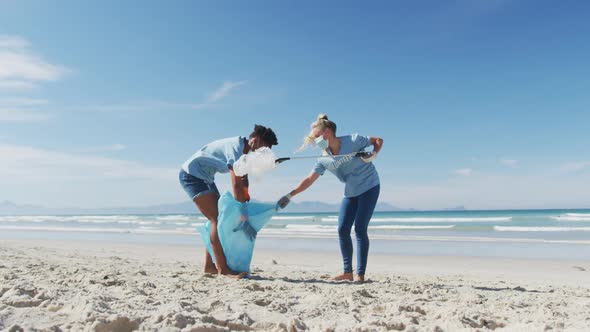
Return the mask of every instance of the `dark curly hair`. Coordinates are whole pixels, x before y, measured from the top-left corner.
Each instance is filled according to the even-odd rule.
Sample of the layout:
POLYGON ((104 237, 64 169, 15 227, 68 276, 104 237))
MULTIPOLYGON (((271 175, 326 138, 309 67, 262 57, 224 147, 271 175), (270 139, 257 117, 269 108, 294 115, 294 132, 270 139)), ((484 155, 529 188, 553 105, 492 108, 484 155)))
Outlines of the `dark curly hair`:
POLYGON ((257 137, 258 137, 265 143, 271 146, 278 145, 278 141, 276 135, 272 129, 270 128, 265 127, 261 125, 255 125, 253 132, 250 134, 250 138, 257 137))

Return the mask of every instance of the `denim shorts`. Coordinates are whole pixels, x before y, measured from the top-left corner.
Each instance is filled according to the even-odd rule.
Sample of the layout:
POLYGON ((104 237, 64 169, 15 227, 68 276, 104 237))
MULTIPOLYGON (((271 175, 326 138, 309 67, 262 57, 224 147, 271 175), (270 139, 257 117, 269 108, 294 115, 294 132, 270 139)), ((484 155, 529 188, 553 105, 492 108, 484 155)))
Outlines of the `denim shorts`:
POLYGON ((192 200, 200 196, 211 192, 215 192, 219 197, 219 192, 215 184, 216 183, 209 183, 199 178, 193 176, 181 169, 179 173, 179 181, 181 185, 185 191, 192 200))

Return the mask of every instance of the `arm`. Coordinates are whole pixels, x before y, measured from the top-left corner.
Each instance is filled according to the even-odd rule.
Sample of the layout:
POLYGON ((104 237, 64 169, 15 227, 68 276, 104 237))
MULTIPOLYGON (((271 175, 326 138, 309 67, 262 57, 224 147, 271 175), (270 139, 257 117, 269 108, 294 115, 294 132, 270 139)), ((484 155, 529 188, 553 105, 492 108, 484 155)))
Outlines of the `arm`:
MULTIPOLYGON (((235 199, 241 203, 246 203, 244 202, 250 201, 250 196, 248 190, 249 183, 247 175, 241 177, 236 175, 232 168, 230 168, 230 173, 233 191, 235 199)), ((257 236, 257 231, 253 228, 249 222, 248 211, 246 204, 241 204, 240 211, 240 223, 232 230, 235 232, 239 230, 243 231, 252 242, 257 236)))
POLYGON ((320 176, 320 174, 315 172, 312 172, 305 178, 300 182, 298 186, 289 193, 289 195, 294 196, 304 191, 310 187, 320 176))
POLYGON ((383 139, 379 137, 370 137, 370 142, 374 149, 373 152, 374 154, 378 154, 381 149, 383 145, 383 139))
POLYGON ((369 152, 363 153, 363 157, 362 155, 361 158, 364 162, 369 163, 376 159, 378 154, 381 149, 383 145, 383 139, 382 139, 378 137, 369 137, 370 143, 373 147, 373 152, 369 152))
POLYGON ((233 168, 230 168, 230 175, 231 179, 234 198, 238 201, 242 203, 250 200, 250 197, 248 189, 249 183, 247 175, 241 177, 236 175, 233 170, 233 168))
POLYGON ((312 172, 305 178, 299 183, 300 184, 288 194, 284 196, 278 201, 277 205, 283 210, 289 203, 292 197, 304 191, 312 185, 321 175, 320 173, 312 172))

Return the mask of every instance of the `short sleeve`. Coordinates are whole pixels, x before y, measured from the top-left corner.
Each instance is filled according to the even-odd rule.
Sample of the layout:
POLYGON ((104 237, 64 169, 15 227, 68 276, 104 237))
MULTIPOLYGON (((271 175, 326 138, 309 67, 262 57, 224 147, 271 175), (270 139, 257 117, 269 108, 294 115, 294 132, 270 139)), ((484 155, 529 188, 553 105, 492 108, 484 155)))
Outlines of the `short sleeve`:
POLYGON ((233 167, 234 163, 243 155, 243 151, 245 144, 244 138, 242 137, 238 137, 238 140, 226 146, 226 156, 228 168, 229 168, 233 167))
POLYGON ((326 169, 323 164, 322 164, 319 162, 317 162, 314 167, 312 171, 321 175, 323 175, 325 173, 326 169))
POLYGON ((351 138, 353 145, 355 148, 355 150, 361 150, 371 145, 371 142, 369 137, 368 136, 364 136, 357 134, 353 134, 351 138))

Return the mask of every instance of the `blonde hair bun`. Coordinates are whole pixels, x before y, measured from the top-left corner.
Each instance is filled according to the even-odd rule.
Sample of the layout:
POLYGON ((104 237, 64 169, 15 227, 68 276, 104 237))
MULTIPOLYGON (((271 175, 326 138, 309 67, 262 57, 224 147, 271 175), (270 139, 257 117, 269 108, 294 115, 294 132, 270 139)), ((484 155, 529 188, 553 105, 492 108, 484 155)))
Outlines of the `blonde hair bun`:
POLYGON ((318 120, 328 120, 328 116, 325 114, 319 114, 318 116, 318 120))

